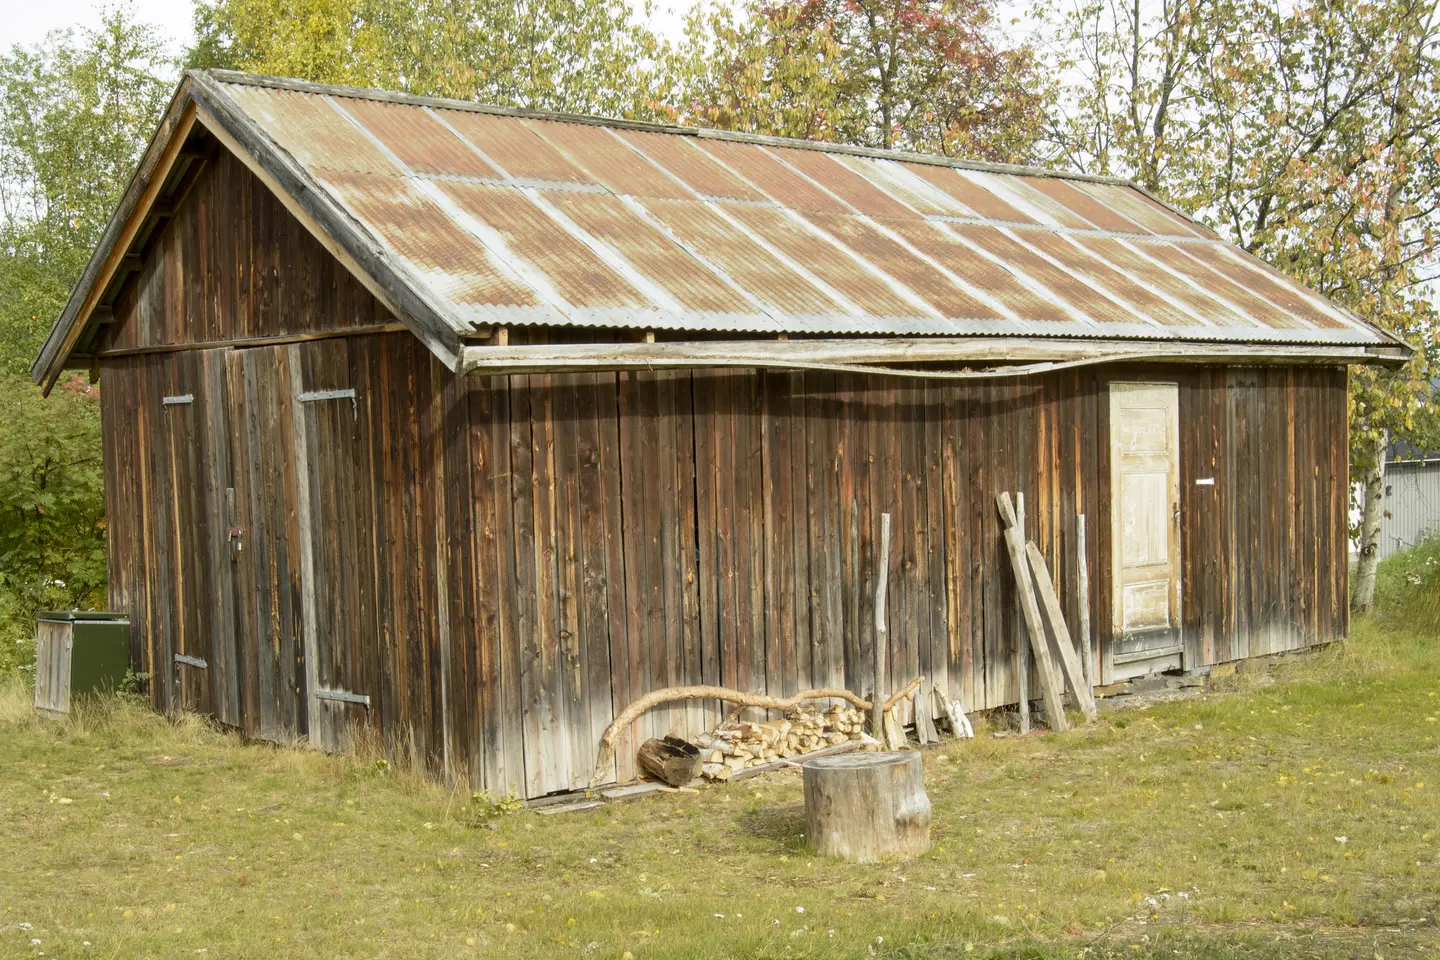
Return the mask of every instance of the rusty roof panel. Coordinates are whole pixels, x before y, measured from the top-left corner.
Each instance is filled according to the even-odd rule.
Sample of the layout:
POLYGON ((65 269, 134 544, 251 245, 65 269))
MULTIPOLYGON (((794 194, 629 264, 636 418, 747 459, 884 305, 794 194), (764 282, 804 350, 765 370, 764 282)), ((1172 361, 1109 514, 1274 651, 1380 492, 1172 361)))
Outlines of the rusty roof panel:
POLYGON ((1149 234, 1153 231, 1120 213, 1089 194, 1076 189, 1064 180, 1055 178, 1027 177, 1022 179, 1028 186, 1082 217, 1096 228, 1120 233, 1149 234))
POLYGON ((1155 244, 1137 245, 1133 248, 1113 238, 1090 236, 1074 236, 1073 242, 1128 274, 1144 286, 1177 301, 1190 311, 1222 328, 1255 331, 1261 325, 1235 311, 1207 293, 1168 272, 1136 249, 1147 250, 1155 244))
POLYGON ((1065 236, 1039 231, 1027 231, 1021 234, 1027 243, 1066 265, 1067 269, 1114 294, 1135 309, 1138 314, 1161 324, 1174 327, 1192 327, 1204 325, 1196 316, 1171 303, 1152 289, 1134 281, 1086 252, 1065 236))
POLYGON ((692 139, 662 134, 626 130, 617 131, 617 135, 668 173, 702 196, 754 202, 765 201, 764 194, 756 190, 704 152, 696 148, 692 139))
POLYGON ((1257 260, 1241 259, 1245 255, 1226 251, 1221 247, 1205 244, 1187 244, 1182 249, 1190 256, 1204 263, 1217 273, 1230 278, 1243 278, 1246 285, 1271 302, 1300 318, 1322 328, 1338 329, 1349 325, 1330 312, 1323 310, 1292 281, 1257 260), (1237 273, 1236 266, 1253 271, 1249 277, 1237 273))
POLYGON ((470 305, 539 307, 540 303, 533 291, 494 261, 476 238, 456 224, 437 203, 421 193, 404 178, 361 174, 331 173, 324 180, 352 212, 422 275, 431 278, 444 296, 458 304, 470 305))
POLYGON ((1049 299, 1040 295, 1017 279, 1015 272, 988 259, 960 241, 943 223, 896 219, 882 222, 904 238, 909 244, 983 291, 1023 319, 1047 323, 1074 323, 1073 317, 1049 299))
POLYGON ((1031 224, 1038 222, 1031 216, 1022 212, 1013 205, 963 175, 959 169, 915 163, 906 165, 907 169, 929 182, 979 217, 1008 222, 1031 224))
POLYGON ((1115 324, 1133 326, 1145 323, 1144 318, 1112 301, 1078 278, 1074 269, 1068 266, 1057 266, 1018 240, 1014 236, 1027 237, 1035 231, 1018 232, 1013 236, 997 227, 951 224, 951 229, 977 246, 998 257, 1014 269, 1040 284, 1063 302, 1080 311, 1092 321, 1102 326, 1115 324))
POLYGON ((1075 229, 1095 229, 1095 225, 1068 207, 1028 184, 1025 178, 974 171, 966 171, 966 176, 1030 214, 1041 223, 1075 229))
POLYGON ((247 86, 238 88, 236 96, 240 103, 277 143, 303 165, 313 169, 357 173, 399 175, 403 172, 326 98, 294 92, 247 86))
POLYGON ((824 152, 798 149, 780 149, 775 152, 784 162, 802 173, 863 215, 877 217, 913 217, 917 213, 885 190, 876 182, 862 175, 859 168, 840 163, 838 158, 824 152))
POLYGON ((451 127, 504 175, 521 179, 569 183, 592 184, 596 182, 573 163, 538 136, 522 121, 461 110, 437 109, 432 111, 437 120, 451 127))
POLYGON ((1179 247, 1169 244, 1144 244, 1141 252, 1236 307, 1250 317, 1263 325, 1278 329, 1302 327, 1306 324, 1263 299, 1250 290, 1231 281, 1225 276, 1211 271, 1183 253, 1179 247))
POLYGON ((882 232, 874 223, 856 216, 812 213, 807 218, 827 230, 830 234, 904 284, 914 296, 926 302, 945 317, 953 319, 998 318, 995 311, 960 288, 940 270, 882 232))
POLYGON ((833 197, 786 165, 773 153, 765 149, 749 149, 750 145, 725 141, 699 141, 697 145, 777 203, 799 210, 834 210, 839 206, 833 197))
POLYGON ((668 199, 689 199, 692 193, 667 176, 648 160, 606 128, 584 124, 527 120, 526 125, 602 185, 617 194, 668 199))
POLYGON ((263 163, 282 165, 299 190, 332 196, 345 214, 325 208, 323 223, 354 252, 356 242, 382 250, 391 285, 400 276, 435 314, 422 325, 448 324, 459 334, 490 323, 879 335, 1021 334, 1096 337, 1387 343, 1384 335, 1126 184, 872 152, 575 118, 528 115, 448 101, 423 101, 338 88, 284 88, 285 82, 232 79, 206 86, 229 123, 243 117, 263 163))
POLYGON ((1214 236, 1151 200, 1139 191, 1111 184, 1076 182, 1069 185, 1075 190, 1092 196, 1100 203, 1143 226, 1149 231, 1160 235, 1184 237, 1214 236))
POLYGON ((530 281, 537 286, 548 284, 571 305, 578 308, 627 308, 650 309, 653 305, 589 247, 516 188, 473 183, 443 182, 440 186, 464 211, 498 231, 508 248, 506 259, 524 271, 538 270, 541 276, 530 281))
POLYGON ((682 242, 735 279, 740 287, 768 306, 784 312, 803 315, 839 315, 845 312, 838 304, 803 277, 785 265, 744 231, 731 224, 716 209, 705 203, 651 199, 643 202, 644 208, 673 233, 682 242))
POLYGON ((498 177, 500 173, 426 111, 417 110, 402 105, 388 104, 357 98, 336 98, 335 102, 415 173, 478 177, 498 177))
POLYGON ((973 217, 975 213, 950 195, 916 174, 915 168, 922 165, 889 160, 833 154, 832 159, 847 166, 857 174, 867 179, 909 208, 902 213, 901 217, 912 217, 917 213, 923 216, 973 217))
POLYGON ((777 208, 754 206, 737 206, 727 210, 729 215, 795 260, 862 310, 877 316, 903 316, 917 314, 917 307, 900 296, 885 278, 877 275, 815 229, 796 219, 793 214, 777 208))
POLYGON ((727 284, 708 267, 612 196, 584 192, 549 191, 545 198, 593 237, 613 248, 646 276, 662 287, 686 309, 701 312, 730 313, 754 313, 757 309, 747 298, 727 284))

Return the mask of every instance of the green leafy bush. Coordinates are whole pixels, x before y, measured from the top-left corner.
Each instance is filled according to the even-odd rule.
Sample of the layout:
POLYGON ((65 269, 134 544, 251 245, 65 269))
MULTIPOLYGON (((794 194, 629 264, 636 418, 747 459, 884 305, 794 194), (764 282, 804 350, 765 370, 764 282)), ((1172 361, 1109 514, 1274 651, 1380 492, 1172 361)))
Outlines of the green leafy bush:
POLYGON ((40 609, 92 609, 104 606, 106 594, 106 557, 99 400, 99 389, 78 376, 61 383, 46 400, 27 379, 0 372, 0 672, 33 661, 34 612, 40 609))
POLYGON ((1412 630, 1434 633, 1440 632, 1440 536, 1422 542, 1410 549, 1396 553, 1381 562, 1377 572, 1374 611, 1381 618, 1404 620, 1412 630))

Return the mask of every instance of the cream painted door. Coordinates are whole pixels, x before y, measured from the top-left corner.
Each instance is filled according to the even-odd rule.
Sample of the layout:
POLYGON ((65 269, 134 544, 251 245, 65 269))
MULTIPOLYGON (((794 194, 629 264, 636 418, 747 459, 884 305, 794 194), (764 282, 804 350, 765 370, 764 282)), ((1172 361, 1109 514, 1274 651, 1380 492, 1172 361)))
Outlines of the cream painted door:
POLYGON ((1178 422, 1178 386, 1172 383, 1110 383, 1110 408, 1113 618, 1113 638, 1103 657, 1105 682, 1181 667, 1179 561, 1180 557, 1178 422))

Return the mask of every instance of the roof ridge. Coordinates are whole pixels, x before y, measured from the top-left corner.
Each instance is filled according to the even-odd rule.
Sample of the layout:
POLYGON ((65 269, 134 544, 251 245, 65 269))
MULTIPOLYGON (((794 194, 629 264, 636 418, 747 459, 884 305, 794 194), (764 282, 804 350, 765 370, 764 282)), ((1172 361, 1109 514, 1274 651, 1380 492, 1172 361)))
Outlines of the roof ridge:
POLYGON ((821 152, 894 160, 1008 175, 1043 177, 1106 184, 1134 189, 1190 220, 1194 218, 1152 194, 1131 179, 1026 165, 967 160, 931 154, 787 137, 745 133, 714 128, 503 106, 467 100, 419 95, 387 90, 325 83, 218 68, 188 70, 222 83, 265 87, 319 95, 341 96, 408 105, 462 110, 493 115, 574 123, 683 136, 811 150, 821 152))

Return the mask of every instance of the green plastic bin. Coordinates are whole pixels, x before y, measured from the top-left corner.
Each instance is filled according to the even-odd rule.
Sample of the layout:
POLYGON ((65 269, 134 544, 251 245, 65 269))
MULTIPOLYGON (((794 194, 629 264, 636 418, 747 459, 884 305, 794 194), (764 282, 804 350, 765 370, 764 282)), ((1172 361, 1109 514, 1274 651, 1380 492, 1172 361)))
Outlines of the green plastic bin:
POLYGON ((123 613, 107 611, 43 611, 37 614, 35 708, 55 713, 68 713, 73 695, 117 690, 129 666, 128 616, 123 613))

